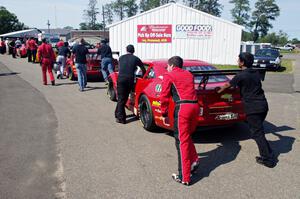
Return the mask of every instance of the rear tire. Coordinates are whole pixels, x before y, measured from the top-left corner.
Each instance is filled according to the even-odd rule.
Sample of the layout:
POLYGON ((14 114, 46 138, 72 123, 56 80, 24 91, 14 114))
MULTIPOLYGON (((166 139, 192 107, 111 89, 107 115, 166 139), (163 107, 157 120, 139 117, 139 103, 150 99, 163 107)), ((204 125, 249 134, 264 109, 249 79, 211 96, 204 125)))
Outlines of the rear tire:
POLYGON ((111 101, 117 101, 116 93, 114 89, 113 83, 111 79, 109 79, 108 87, 107 90, 107 94, 109 97, 111 101))
POLYGON ((150 102, 146 96, 144 95, 142 95, 139 101, 139 112, 140 112, 139 116, 144 128, 145 129, 149 131, 153 131, 156 127, 154 120, 153 113, 151 107, 150 102))

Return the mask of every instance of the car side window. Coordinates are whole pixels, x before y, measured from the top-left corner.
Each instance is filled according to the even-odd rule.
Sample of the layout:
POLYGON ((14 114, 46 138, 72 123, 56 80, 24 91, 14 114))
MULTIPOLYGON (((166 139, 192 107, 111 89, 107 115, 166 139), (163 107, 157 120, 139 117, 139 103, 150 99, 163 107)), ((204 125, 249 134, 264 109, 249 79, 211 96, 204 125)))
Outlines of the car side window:
POLYGON ((153 68, 152 67, 146 77, 148 79, 156 78, 155 77, 155 73, 153 68))

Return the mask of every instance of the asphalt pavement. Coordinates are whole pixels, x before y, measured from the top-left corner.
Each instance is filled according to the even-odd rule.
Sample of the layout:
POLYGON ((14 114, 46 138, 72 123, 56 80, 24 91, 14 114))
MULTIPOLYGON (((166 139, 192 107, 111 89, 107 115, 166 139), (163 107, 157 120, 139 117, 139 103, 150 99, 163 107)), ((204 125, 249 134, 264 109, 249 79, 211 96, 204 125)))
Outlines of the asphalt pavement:
POLYGON ((42 93, 41 93, 19 77, 0 62, 0 155, 0 199, 29 198, 35 198, 52 199, 56 197, 59 193, 60 181, 62 179, 57 177, 59 158, 56 144, 57 122, 52 106, 48 103, 42 93))
MULTIPOLYGON (((37 186, 43 187, 34 191, 44 192, 45 197, 37 197, 33 196, 28 198, 51 198, 55 192, 57 198, 84 199, 103 198, 233 198, 300 198, 300 161, 299 157, 300 149, 300 94, 293 92, 266 92, 270 108, 265 124, 267 137, 279 160, 278 165, 271 170, 255 163, 255 156, 259 155, 256 145, 249 137, 249 133, 246 124, 242 123, 230 128, 198 132, 193 137, 197 150, 201 158, 201 164, 197 175, 193 177, 193 184, 188 188, 174 182, 171 178, 171 173, 176 172, 177 166, 177 160, 174 139, 167 131, 160 131, 151 133, 144 130, 139 122, 133 119, 126 125, 114 123, 114 109, 116 104, 108 100, 104 83, 100 82, 88 82, 89 88, 84 92, 79 92, 77 83, 66 80, 57 80, 57 86, 42 86, 41 70, 38 64, 27 63, 25 59, 13 59, 7 56, 0 55, 0 61, 9 68, 10 72, 1 72, 15 74, 0 76, 1 85, 0 106, 0 118, 7 118, 2 109, 12 113, 11 120, 0 120, 0 139, 1 159, 0 174, 10 172, 14 174, 24 175, 27 180, 31 179, 32 174, 21 168, 17 170, 13 169, 15 164, 6 162, 15 158, 8 154, 6 140, 18 140, 18 136, 6 136, 14 127, 21 131, 23 123, 16 123, 13 118, 22 114, 24 107, 29 108, 31 112, 24 122, 32 127, 32 133, 41 132, 34 129, 40 123, 35 120, 29 120, 34 116, 39 116, 39 112, 48 112, 52 121, 45 126, 52 136, 38 142, 49 146, 43 157, 48 160, 49 166, 45 168, 53 178, 48 178, 46 174, 41 180, 46 180, 49 184, 43 184, 38 181, 32 181, 37 186), (28 89, 19 89, 15 96, 8 95, 4 90, 13 90, 7 76, 14 82, 21 81, 28 89), (38 94, 43 99, 41 104, 35 102, 36 96, 29 100, 21 100, 24 93, 28 95, 38 94), (23 106, 17 106, 12 111, 5 107, 14 102, 23 106), (30 103, 39 107, 30 109, 30 103), (11 128, 2 128, 3 123, 11 128), (50 162, 55 162, 53 171, 53 166, 50 162)), ((20 184, 18 179, 11 181, 5 178, 6 188, 0 182, 0 198, 27 198, 14 195, 13 187, 24 188, 25 184, 20 184)), ((32 142, 33 151, 37 153, 42 150, 33 144, 38 140, 26 138, 32 142)), ((13 143, 10 148, 18 148, 18 143, 13 143)), ((34 152, 28 152, 24 149, 24 155, 29 155, 34 152)), ((28 163, 35 162, 28 157, 28 163)), ((4 66, 0 65, 1 71, 4 66)), ((39 119, 44 120, 40 115, 39 119)))

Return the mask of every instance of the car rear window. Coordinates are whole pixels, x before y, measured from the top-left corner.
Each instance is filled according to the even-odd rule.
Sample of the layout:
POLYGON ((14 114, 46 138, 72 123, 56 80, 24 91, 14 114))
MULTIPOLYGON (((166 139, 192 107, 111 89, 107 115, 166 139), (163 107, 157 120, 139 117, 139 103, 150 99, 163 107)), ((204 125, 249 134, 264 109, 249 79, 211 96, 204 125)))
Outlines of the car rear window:
MULTIPOLYGON (((191 71, 201 71, 218 70, 213 66, 184 66, 183 69, 193 72, 191 71)), ((229 81, 229 78, 227 76, 223 75, 216 75, 212 76, 209 76, 208 84, 209 83, 213 83, 224 82, 229 81)), ((195 83, 200 83, 201 79, 202 81, 203 76, 196 76, 195 74, 195 83)))

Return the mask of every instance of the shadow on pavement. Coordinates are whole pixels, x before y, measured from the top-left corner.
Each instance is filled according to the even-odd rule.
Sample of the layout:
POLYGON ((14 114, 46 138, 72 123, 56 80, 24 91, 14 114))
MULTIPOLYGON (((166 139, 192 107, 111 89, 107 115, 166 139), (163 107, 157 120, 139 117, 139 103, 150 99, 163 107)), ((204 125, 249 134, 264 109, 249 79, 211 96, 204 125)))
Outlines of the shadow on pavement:
POLYGON ((11 72, 10 72, 8 73, 0 73, 0 77, 2 76, 6 76, 17 75, 21 73, 11 72))
POLYGON ((126 123, 129 123, 134 122, 139 120, 137 116, 136 118, 136 115, 132 114, 128 115, 126 117, 126 123))
POLYGON ((217 148, 214 149, 210 151, 198 154, 200 157, 200 164, 196 174, 192 176, 192 183, 194 184, 201 180, 202 179, 209 176, 211 172, 221 165, 226 164, 236 159, 236 158, 238 154, 241 149, 239 142, 235 141, 226 141, 217 145, 217 148))
POLYGON ((67 85, 73 85, 78 83, 76 82, 68 82, 64 83, 57 83, 54 85, 58 86, 67 85))
POLYGON ((88 91, 100 89, 107 89, 107 87, 96 87, 98 86, 93 87, 87 86, 84 90, 84 91, 88 91))
POLYGON ((274 151, 275 156, 278 158, 282 153, 286 153, 290 152, 295 141, 295 138, 293 137, 288 136, 277 133, 279 132, 291 130, 295 130, 295 129, 288 126, 277 126, 269 122, 265 122, 265 129, 267 133, 270 133, 279 138, 275 141, 270 141, 270 145, 274 151))
MULTIPOLYGON (((192 184, 196 183, 202 179, 209 176, 211 172, 221 165, 226 164, 236 159, 237 156, 241 148, 239 141, 251 139, 249 130, 247 124, 241 123, 230 127, 225 128, 196 132, 193 136, 193 140, 195 144, 200 143, 216 143, 217 147, 210 151, 198 154, 200 157, 200 165, 198 169, 196 174, 192 177, 192 184)), ((277 158, 283 153, 287 153, 291 151, 295 139, 296 138, 280 134, 278 133, 284 131, 295 130, 294 128, 287 126, 277 126, 267 121, 264 124, 266 134, 270 133, 279 138, 275 141, 269 141, 274 153, 277 158)))

